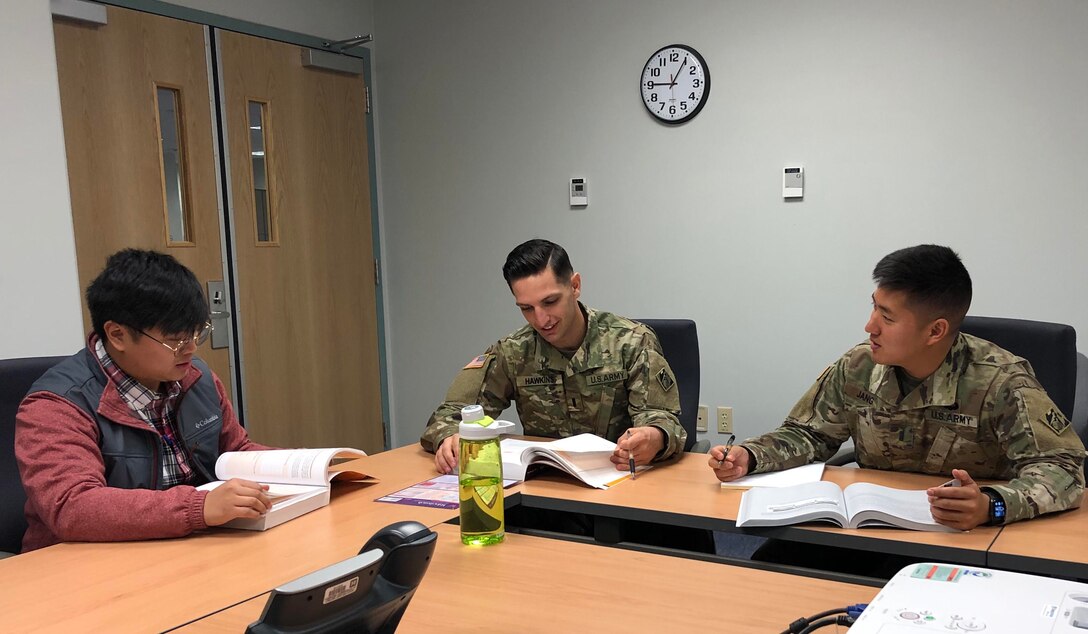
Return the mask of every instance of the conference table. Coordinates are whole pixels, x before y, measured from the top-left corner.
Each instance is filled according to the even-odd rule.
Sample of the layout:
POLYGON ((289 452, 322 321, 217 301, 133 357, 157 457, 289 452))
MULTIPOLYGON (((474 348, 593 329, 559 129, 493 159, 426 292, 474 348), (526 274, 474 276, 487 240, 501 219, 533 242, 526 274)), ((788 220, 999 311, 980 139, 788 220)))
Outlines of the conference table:
MULTIPOLYGON (((509 632, 638 632, 666 628, 678 632, 719 631, 736 634, 780 632, 796 619, 834 608, 868 602, 878 593, 878 588, 674 557, 508 533, 505 543, 487 547, 466 547, 460 543, 458 526, 445 524, 435 528, 439 536, 432 563, 402 619, 397 632, 446 633, 470 631, 509 632)), ((267 594, 180 628, 179 634, 239 633, 260 617, 267 594)))
MULTIPOLYGON (((735 525, 743 489, 722 488, 708 467, 706 454, 685 453, 676 461, 639 474, 637 479, 605 491, 570 485, 570 478, 562 475, 547 475, 524 482, 520 487, 520 504, 525 507, 584 513, 601 520, 631 520, 712 530, 744 533, 780 539, 914 557, 920 560, 935 560, 982 566, 986 564, 986 553, 1000 531, 1000 527, 979 527, 968 532, 952 534, 887 528, 843 529, 828 526, 808 525, 740 530, 735 525)), ((844 487, 862 481, 902 489, 923 489, 943 483, 945 479, 937 476, 826 466, 823 478, 844 487)), ((607 543, 617 533, 622 539, 622 528, 605 530, 607 543)))
POLYGON ((392 522, 411 519, 432 526, 456 517, 457 511, 376 503, 373 499, 417 483, 433 471, 433 461, 421 451, 399 450, 378 453, 359 460, 358 469, 378 479, 374 484, 336 483, 333 487, 330 505, 263 532, 213 528, 184 538, 120 543, 63 543, 0 561, 0 632, 47 631, 162 631, 202 617, 210 613, 269 591, 273 587, 354 555, 373 533, 392 522))
POLYGON ((1088 579, 1088 506, 1082 506, 1076 509, 1035 519, 1028 522, 1015 523, 1004 527, 988 553, 987 565, 992 567, 1069 578, 1088 579))
MULTIPOLYGON (((376 478, 375 483, 335 483, 330 505, 264 532, 212 529, 185 538, 123 543, 65 543, 0 561, 0 632, 45 631, 162 631, 181 626, 210 629, 253 621, 271 588, 354 555, 375 531, 395 521, 416 520, 440 532, 437 555, 404 620, 404 629, 459 626, 466 617, 456 592, 465 585, 485 583, 491 573, 501 580, 495 617, 508 628, 533 629, 518 617, 559 619, 554 601, 580 609, 582 617, 607 630, 651 622, 639 602, 663 600, 649 588, 676 587, 674 595, 663 604, 704 616, 684 623, 716 626, 703 620, 708 610, 743 611, 768 631, 809 612, 867 600, 877 588, 686 558, 616 548, 509 533, 506 544, 484 548, 463 547, 457 538, 456 510, 397 505, 374 500, 434 476, 433 456, 414 445, 363 457, 356 468, 376 478), (789 588, 788 609, 772 593, 758 588, 789 588), (593 605, 628 609, 629 614, 617 616, 593 605), (794 600, 798 593, 812 592, 813 602, 794 600), (669 585, 649 584, 657 575, 669 578, 669 585), (764 612, 774 621, 759 620, 764 612)), ((1076 510, 1002 528, 983 527, 964 533, 931 533, 892 529, 847 530, 810 525, 740 531, 798 541, 905 554, 915 557, 1081 578, 1088 577, 1088 511, 1076 510)), ((507 488, 507 505, 583 512, 606 521, 638 520, 734 532, 741 491, 720 488, 707 467, 705 455, 686 454, 609 490, 593 490, 564 475, 546 475, 507 488)), ((923 488, 941 481, 938 477, 829 467, 823 477, 843 485, 862 480, 902 488, 923 488)), ((735 630, 743 619, 736 617, 728 625, 735 630)))

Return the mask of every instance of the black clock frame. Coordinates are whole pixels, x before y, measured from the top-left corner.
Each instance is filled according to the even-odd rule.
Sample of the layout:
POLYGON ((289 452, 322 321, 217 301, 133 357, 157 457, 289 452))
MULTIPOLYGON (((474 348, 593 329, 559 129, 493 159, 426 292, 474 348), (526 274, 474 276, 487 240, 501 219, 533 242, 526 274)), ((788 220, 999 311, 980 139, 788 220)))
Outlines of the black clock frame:
POLYGON ((682 44, 670 44, 660 48, 650 55, 644 64, 640 75, 639 88, 639 97, 647 111, 657 122, 671 126, 683 124, 694 118, 703 108, 709 99, 711 88, 711 76, 708 64, 699 52, 690 46, 682 44), (703 97, 695 108, 688 114, 681 118, 671 120, 662 118, 654 112, 642 97, 642 77, 651 61, 660 53, 668 48, 677 48, 685 50, 696 58, 702 66, 704 73, 705 86, 703 97))

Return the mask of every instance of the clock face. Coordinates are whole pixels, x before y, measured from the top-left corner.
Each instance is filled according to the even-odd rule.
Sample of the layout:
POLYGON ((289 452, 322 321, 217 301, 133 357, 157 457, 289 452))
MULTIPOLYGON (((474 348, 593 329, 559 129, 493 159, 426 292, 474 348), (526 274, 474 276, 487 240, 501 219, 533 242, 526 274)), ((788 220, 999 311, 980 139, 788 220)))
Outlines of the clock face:
POLYGON ((678 124, 693 118, 703 107, 710 94, 710 74, 706 62, 698 52, 685 45, 674 44, 662 48, 650 56, 644 67, 641 80, 641 93, 644 104, 650 113, 664 123, 678 124))

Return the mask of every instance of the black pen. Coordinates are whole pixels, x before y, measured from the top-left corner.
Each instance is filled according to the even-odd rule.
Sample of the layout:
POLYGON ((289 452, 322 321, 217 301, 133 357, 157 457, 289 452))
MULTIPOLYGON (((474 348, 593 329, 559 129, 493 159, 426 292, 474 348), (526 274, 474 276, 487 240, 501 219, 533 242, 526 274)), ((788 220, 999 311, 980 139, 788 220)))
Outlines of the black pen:
POLYGON ((732 448, 735 440, 735 435, 731 434, 727 441, 725 446, 723 449, 723 458, 719 462, 719 468, 723 464, 725 459, 732 448))
MULTIPOLYGON (((631 478, 633 481, 636 477, 635 460, 630 450, 628 450, 628 460, 631 478)), ((629 428, 626 433, 629 439, 631 436, 629 428)))

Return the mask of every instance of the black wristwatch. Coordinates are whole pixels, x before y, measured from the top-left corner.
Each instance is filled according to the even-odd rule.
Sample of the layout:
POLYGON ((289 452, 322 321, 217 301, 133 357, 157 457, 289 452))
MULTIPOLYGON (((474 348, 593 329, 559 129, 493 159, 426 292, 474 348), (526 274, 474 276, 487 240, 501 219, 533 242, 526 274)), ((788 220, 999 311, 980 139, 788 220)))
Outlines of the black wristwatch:
POLYGON ((998 492, 990 490, 983 491, 989 498, 989 518, 988 525, 996 526, 1004 524, 1006 516, 1006 505, 1004 500, 998 492))

